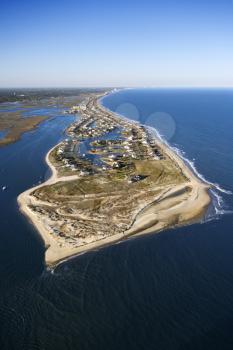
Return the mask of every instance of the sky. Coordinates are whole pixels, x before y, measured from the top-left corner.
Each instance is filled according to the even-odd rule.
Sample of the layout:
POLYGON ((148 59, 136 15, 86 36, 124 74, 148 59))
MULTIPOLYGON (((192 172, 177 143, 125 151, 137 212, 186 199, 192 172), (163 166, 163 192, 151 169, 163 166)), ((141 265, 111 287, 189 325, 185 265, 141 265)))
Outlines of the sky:
POLYGON ((116 1, 104 0, 64 0, 38 0, 1 0, 0 19, 0 87, 95 87, 99 86, 124 87, 223 87, 233 86, 233 0, 120 0, 116 1))

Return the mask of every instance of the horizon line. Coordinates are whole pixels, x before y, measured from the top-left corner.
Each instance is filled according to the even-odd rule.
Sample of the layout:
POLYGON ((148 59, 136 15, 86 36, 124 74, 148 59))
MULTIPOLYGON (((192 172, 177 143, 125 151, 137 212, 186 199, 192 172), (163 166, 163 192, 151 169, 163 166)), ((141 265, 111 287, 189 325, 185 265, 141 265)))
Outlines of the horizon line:
POLYGON ((63 85, 65 86, 60 85, 62 86, 0 86, 0 90, 7 89, 233 89, 233 84, 232 86, 228 85, 226 86, 222 85, 216 86, 198 86, 194 85, 180 86, 174 86, 170 85, 164 86, 147 86, 143 85, 135 86, 103 86, 99 85, 93 86, 71 86, 63 85))

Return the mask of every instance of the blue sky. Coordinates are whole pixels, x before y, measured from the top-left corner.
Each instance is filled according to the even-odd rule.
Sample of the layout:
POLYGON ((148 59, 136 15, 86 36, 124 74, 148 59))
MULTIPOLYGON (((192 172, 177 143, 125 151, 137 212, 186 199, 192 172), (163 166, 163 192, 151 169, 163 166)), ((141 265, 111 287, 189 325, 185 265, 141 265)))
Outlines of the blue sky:
POLYGON ((68 0, 64 1, 35 0, 10 1, 2 0, 0 14, 0 41, 1 45, 0 64, 0 87, 23 86, 31 87, 50 86, 196 86, 233 86, 233 0, 156 0, 126 1, 120 0, 113 2, 105 0, 95 1, 91 0, 81 1, 68 0))

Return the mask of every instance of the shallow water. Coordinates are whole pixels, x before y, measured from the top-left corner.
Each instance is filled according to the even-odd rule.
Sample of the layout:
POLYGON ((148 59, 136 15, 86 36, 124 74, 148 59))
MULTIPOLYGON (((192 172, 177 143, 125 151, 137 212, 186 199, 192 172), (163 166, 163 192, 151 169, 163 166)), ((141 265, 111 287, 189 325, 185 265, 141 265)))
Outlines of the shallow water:
POLYGON ((21 103, 19 102, 5 102, 0 104, 0 113, 4 113, 15 112, 23 110, 22 106, 21 108, 21 103))
POLYGON ((23 112, 23 117, 42 116, 52 116, 56 114, 61 114, 64 112, 58 107, 51 107, 51 106, 47 108, 28 108, 30 109, 23 112))
POLYGON ((0 130, 0 141, 2 139, 7 135, 8 131, 9 130, 0 130))
MULTIPOLYGON (((16 203, 17 194, 48 177, 49 173, 43 159, 48 150, 63 136, 63 131, 74 117, 64 116, 47 121, 13 145, 0 149, 0 184, 8 185, 8 190, 0 193, 1 219, 0 272, 0 339, 1 349, 57 349, 147 349, 232 349, 233 341, 232 329, 233 325, 233 218, 232 214, 219 215, 207 222, 134 239, 82 255, 60 265, 53 271, 45 271, 43 263, 44 251, 42 242, 18 210, 16 203)), ((233 90, 126 90, 110 96, 103 101, 106 106, 148 125, 158 127, 171 144, 185 151, 185 156, 191 160, 195 159, 195 167, 207 180, 218 184, 228 191, 233 191, 233 156, 232 152, 233 130, 233 90)), ((217 195, 222 197, 221 209, 230 212, 233 207, 232 195, 215 190, 217 195)))

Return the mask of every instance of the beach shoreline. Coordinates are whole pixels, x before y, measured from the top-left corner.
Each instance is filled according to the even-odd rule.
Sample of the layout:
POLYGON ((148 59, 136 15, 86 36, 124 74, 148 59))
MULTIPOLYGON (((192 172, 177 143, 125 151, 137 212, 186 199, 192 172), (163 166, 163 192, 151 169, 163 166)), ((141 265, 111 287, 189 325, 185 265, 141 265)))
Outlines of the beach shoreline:
MULTIPOLYGON (((210 186, 199 179, 178 155, 166 144, 156 137, 156 141, 167 156, 177 165, 188 181, 182 185, 170 186, 161 198, 155 198, 154 205, 153 202, 146 208, 142 208, 135 216, 134 221, 131 226, 127 231, 120 233, 74 248, 69 247, 61 249, 56 240, 41 223, 35 213, 31 211, 29 207, 35 200, 30 194, 34 191, 46 185, 51 185, 61 181, 69 181, 78 179, 77 175, 71 176, 59 177, 55 166, 50 162, 49 155, 59 144, 50 149, 46 155, 45 160, 52 173, 50 178, 45 182, 39 185, 29 189, 19 195, 17 199, 20 211, 27 217, 42 237, 46 245, 45 261, 48 266, 53 266, 61 262, 88 251, 95 250, 108 245, 144 234, 157 233, 165 229, 180 226, 199 221, 205 213, 211 201, 209 193, 210 186), (183 200, 178 204, 173 206, 174 198, 179 195, 183 200), (163 199, 162 209, 158 212, 158 205, 162 205, 157 201, 163 199), (188 186, 189 188, 189 195, 181 193, 188 186), (153 211, 156 206, 156 213, 153 211)), ((98 100, 98 105, 104 110, 116 116, 113 112, 110 111, 101 104, 101 99, 105 96, 101 96, 98 100)))

